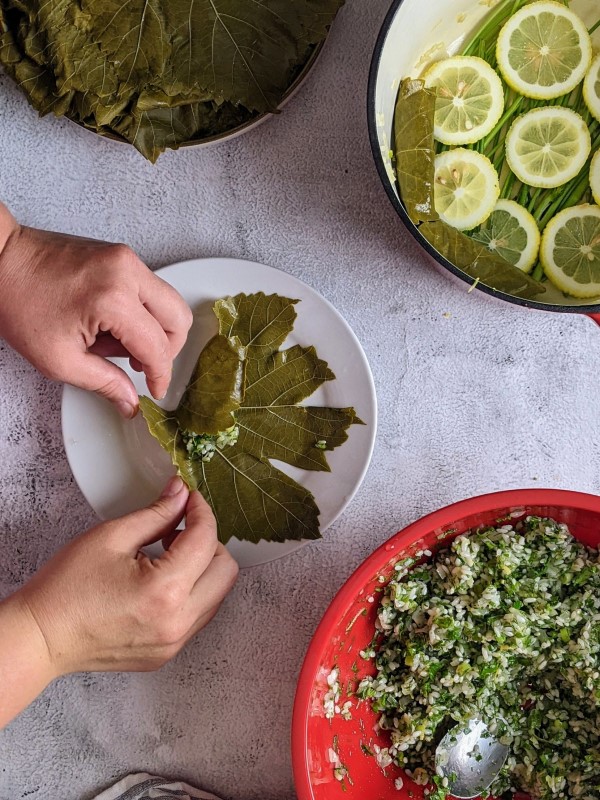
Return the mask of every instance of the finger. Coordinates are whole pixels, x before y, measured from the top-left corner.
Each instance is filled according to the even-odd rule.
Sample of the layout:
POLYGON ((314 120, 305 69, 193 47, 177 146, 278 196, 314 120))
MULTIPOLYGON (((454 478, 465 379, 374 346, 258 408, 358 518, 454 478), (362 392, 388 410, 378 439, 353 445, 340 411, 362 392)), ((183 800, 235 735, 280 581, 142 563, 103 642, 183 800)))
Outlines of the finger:
POLYGON ((171 546, 177 537, 181 533, 181 529, 177 529, 170 534, 163 538, 162 543, 163 548, 165 551, 169 550, 171 546))
POLYGON ((92 345, 88 349, 89 352, 104 357, 128 357, 130 355, 124 346, 110 334, 100 334, 92 345))
POLYGON ((199 580, 193 589, 185 609, 192 621, 190 626, 186 633, 176 644, 177 651, 181 650, 190 639, 209 624, 219 611, 225 597, 235 583, 239 571, 236 563, 223 545, 219 544, 217 548, 217 554, 204 574, 199 580))
POLYGON ((216 521, 210 507, 199 492, 192 492, 189 496, 186 509, 186 526, 172 541, 169 548, 160 559, 169 569, 177 573, 178 578, 186 581, 191 589, 212 561, 218 546, 216 521))
MULTIPOLYGON (((177 529, 162 539, 162 544, 164 550, 169 550, 177 537, 182 533, 182 529, 177 529)), ((219 542, 217 542, 215 554, 224 546, 219 542)))
POLYGON ((122 369, 98 355, 89 352, 69 354, 70 361, 68 382, 81 388, 95 392, 115 404, 122 416, 129 419, 134 417, 138 410, 139 400, 136 390, 131 380, 122 369), (71 375, 77 376, 74 380, 71 375))
POLYGON ((146 308, 138 304, 132 308, 128 307, 121 310, 118 317, 108 321, 107 327, 111 333, 142 366, 147 380, 148 388, 154 398, 161 399, 165 395, 170 382, 172 369, 172 360, 170 344, 165 332, 156 319, 150 314, 146 308))
POLYGON ((139 510, 114 521, 113 526, 118 538, 118 548, 136 558, 140 549, 145 546, 159 541, 173 532, 182 520, 185 513, 189 492, 183 481, 178 477, 174 477, 168 483, 158 500, 146 508, 139 510))
POLYGON ((196 610, 196 614, 198 618, 209 609, 219 605, 233 587, 238 577, 239 568, 236 562, 223 545, 219 544, 213 559, 202 575, 196 582, 190 594, 190 601, 192 608, 196 610))
POLYGON ((210 623, 220 610, 221 604, 220 604, 210 609, 198 618, 194 622, 190 628, 182 638, 175 645, 177 652, 178 652, 192 639, 197 635, 199 631, 206 627, 210 623))
POLYGON ((122 357, 129 358, 129 362, 132 369, 138 372, 143 372, 143 365, 137 359, 133 358, 124 346, 110 334, 100 334, 94 343, 88 349, 89 352, 105 357, 122 357))
POLYGON ((174 288, 153 273, 149 272, 147 278, 140 286, 140 299, 147 309, 163 328, 169 340, 171 351, 171 357, 175 358, 185 343, 188 333, 193 321, 193 315, 188 305, 174 288))
POLYGON ((210 622, 220 609, 223 601, 235 584, 239 571, 237 564, 223 545, 219 543, 215 557, 205 572, 193 587, 186 609, 193 621, 190 628, 182 640, 182 645, 196 634, 210 622))
POLYGON ((218 604, 208 610, 197 619, 183 638, 182 645, 194 637, 211 622, 218 613, 223 603, 219 602, 218 604))

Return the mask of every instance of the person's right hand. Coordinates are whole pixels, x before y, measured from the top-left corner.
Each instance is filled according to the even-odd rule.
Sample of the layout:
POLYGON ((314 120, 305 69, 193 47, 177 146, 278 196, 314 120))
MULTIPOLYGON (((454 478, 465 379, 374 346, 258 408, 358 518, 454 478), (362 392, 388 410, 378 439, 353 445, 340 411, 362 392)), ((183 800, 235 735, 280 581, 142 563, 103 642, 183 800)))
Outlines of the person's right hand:
POLYGON ((56 676, 79 671, 146 671, 158 668, 175 655, 189 639, 210 621, 236 580, 238 569, 237 564, 217 539, 216 524, 211 509, 199 493, 189 493, 180 478, 173 478, 159 500, 150 507, 96 527, 71 542, 38 572, 12 599, 17 600, 35 622, 47 647, 52 672, 56 676), (161 558, 151 559, 139 551, 143 546, 161 540, 171 543, 161 558), (185 514, 186 528, 178 533, 176 528, 185 514))

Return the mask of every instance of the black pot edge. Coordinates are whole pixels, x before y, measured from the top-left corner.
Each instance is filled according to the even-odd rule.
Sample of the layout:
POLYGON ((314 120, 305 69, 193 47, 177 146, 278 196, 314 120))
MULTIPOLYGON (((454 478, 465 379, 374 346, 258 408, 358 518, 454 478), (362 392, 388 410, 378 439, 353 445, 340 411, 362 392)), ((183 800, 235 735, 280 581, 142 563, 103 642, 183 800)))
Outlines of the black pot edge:
MULTIPOLYGON (((473 287, 473 279, 454 265, 434 248, 413 223, 389 182, 388 175, 382 157, 377 132, 375 113, 375 97, 377 78, 383 48, 393 20, 404 0, 393 0, 379 33, 370 67, 367 96, 367 116, 370 144, 379 176, 388 197, 407 230, 428 254, 440 265, 467 284, 473 287)), ((526 308, 563 313, 576 313, 589 314, 600 313, 600 304, 575 306, 553 304, 547 304, 510 295, 494 289, 484 284, 477 284, 476 289, 491 296, 526 308)))

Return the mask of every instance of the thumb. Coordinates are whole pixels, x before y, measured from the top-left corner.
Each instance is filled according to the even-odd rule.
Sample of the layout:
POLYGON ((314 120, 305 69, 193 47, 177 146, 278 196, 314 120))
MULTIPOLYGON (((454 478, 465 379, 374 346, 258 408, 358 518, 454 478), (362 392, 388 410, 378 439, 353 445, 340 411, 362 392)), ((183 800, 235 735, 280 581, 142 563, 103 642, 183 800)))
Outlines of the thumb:
POLYGON ((101 356, 87 352, 81 354, 72 364, 72 369, 75 380, 69 381, 81 388, 95 392, 115 404, 120 414, 127 418, 133 418, 137 412, 139 401, 137 392, 132 382, 123 370, 101 356))
POLYGON ((127 552, 134 555, 144 546, 155 543, 172 533, 183 518, 189 495, 189 491, 180 477, 174 476, 169 482, 158 499, 152 504, 145 508, 127 515, 116 522, 120 530, 125 530, 125 535, 119 536, 119 540, 123 545, 127 552))

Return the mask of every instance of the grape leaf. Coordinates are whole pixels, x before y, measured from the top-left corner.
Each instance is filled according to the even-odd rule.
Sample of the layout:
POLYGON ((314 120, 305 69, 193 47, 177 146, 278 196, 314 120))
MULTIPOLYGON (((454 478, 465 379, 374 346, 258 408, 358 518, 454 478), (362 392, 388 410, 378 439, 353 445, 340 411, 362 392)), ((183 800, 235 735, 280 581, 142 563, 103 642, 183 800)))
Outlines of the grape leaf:
POLYGON ((0 61, 40 113, 64 114, 101 134, 119 136, 132 143, 144 155, 154 162, 162 150, 234 127, 260 113, 276 110, 298 71, 326 34, 344 0, 127 0, 78 0, 0 0, 0 61))
POLYGON ((215 434, 233 425, 233 412, 239 408, 243 395, 244 369, 244 349, 237 338, 216 335, 206 346, 201 353, 186 389, 178 407, 178 421, 185 430, 198 431, 208 434, 215 434))
POLYGON ((394 117, 394 150, 397 172, 402 200, 411 220, 415 223, 439 219, 434 204, 434 185, 433 181, 435 153, 434 128, 432 124, 436 101, 436 92, 425 88, 423 81, 406 79, 402 82, 394 117))
POLYGON ((484 245, 439 220, 422 224, 419 229, 428 241, 453 264, 474 280, 478 281, 497 291, 526 299, 535 299, 544 294, 546 290, 544 286, 529 275, 492 252, 484 245))
POLYGON ((405 79, 401 85, 395 110, 394 127, 396 170, 401 199, 410 218, 430 244, 441 254, 470 277, 497 291, 527 299, 539 298, 546 290, 543 285, 478 242, 440 220, 434 206, 435 145, 434 134, 435 94, 426 89, 423 80, 405 79))
POLYGON ((191 489, 200 489, 216 515, 220 540, 226 542, 232 537, 256 542, 262 539, 273 541, 319 538, 319 510, 311 493, 272 464, 270 460, 277 460, 303 470, 329 471, 326 453, 344 444, 351 424, 363 424, 352 408, 332 408, 301 405, 324 383, 335 379, 335 375, 312 347, 294 345, 286 349, 280 349, 293 328, 296 317, 295 300, 276 295, 242 294, 217 301, 214 308, 219 324, 219 333, 202 352, 180 405, 173 411, 164 410, 147 397, 140 398, 140 406, 150 431, 169 454, 179 473, 191 489), (214 451, 210 461, 192 459, 182 438, 182 431, 211 434, 231 424, 231 416, 238 431, 237 442, 214 451), (201 391, 204 374, 212 380, 208 391, 201 391), (215 353, 223 357, 222 370, 216 369, 215 353))

